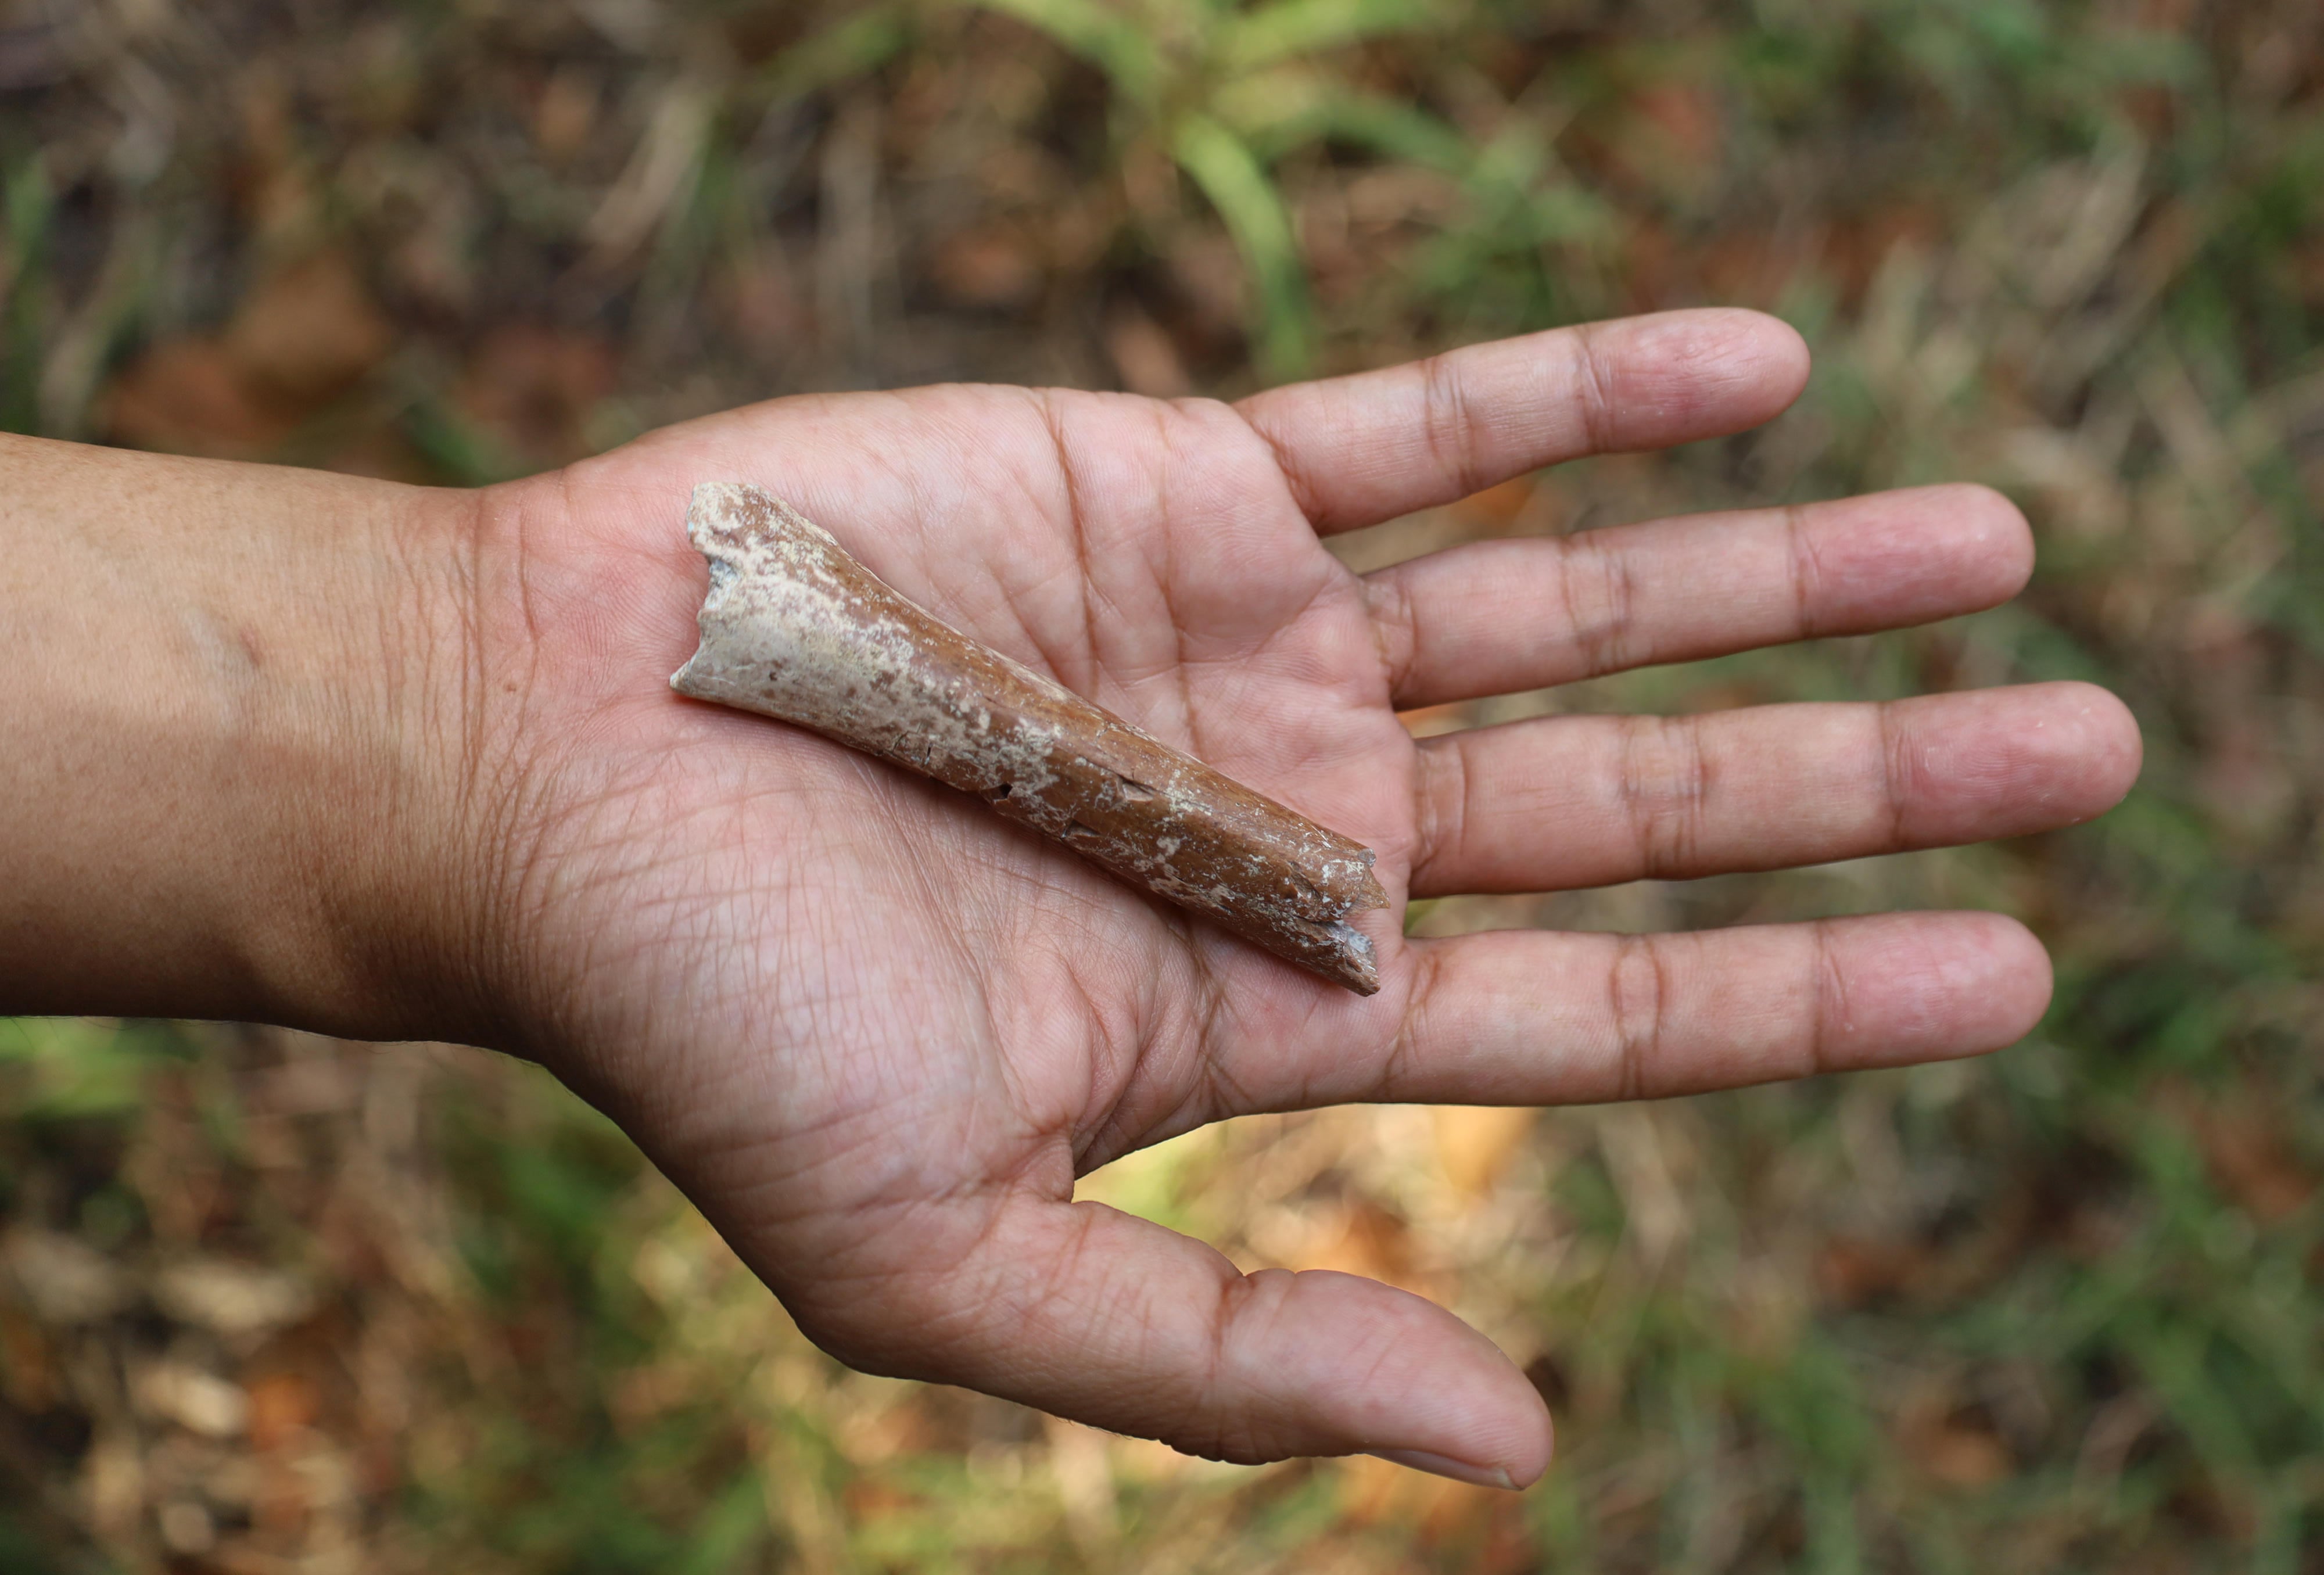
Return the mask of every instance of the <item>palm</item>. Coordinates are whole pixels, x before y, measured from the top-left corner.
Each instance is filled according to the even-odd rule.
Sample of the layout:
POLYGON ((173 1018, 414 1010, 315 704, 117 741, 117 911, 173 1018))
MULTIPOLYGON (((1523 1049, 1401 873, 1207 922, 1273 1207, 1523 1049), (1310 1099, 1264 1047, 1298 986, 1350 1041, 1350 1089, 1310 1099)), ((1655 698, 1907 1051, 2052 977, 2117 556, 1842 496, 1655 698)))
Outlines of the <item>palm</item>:
MULTIPOLYGON (((515 876, 532 1047, 622 1118, 825 1344, 862 1365, 960 1381, 1234 1459, 1362 1448, 1412 1451, 1447 1469, 1526 1478, 1547 1456, 1539 1404, 1492 1348, 1426 1303, 1343 1276, 1240 1276, 1208 1248, 1070 1197, 1074 1175, 1126 1151, 1223 1116, 1361 1098, 1537 1103, 1675 1091, 1850 1064, 1989 1048, 2021 1033, 2042 994, 2038 953, 2000 922, 1956 916, 1680 942, 1516 935, 1407 944, 1397 933, 1406 895, 1545 887, 1819 858, 2075 819, 2111 800, 2123 751, 2113 713, 2075 749, 2025 748, 2015 792, 1921 780, 1930 835, 1889 803, 1881 831, 1720 823, 1700 790, 1707 761, 1831 749, 1835 718, 1765 714, 1726 745, 1684 744, 1683 790, 1655 806, 1659 731, 1586 726, 1415 747, 1394 708, 1604 668, 1625 640, 1679 654, 1757 640, 1735 618, 1628 604, 1609 644, 1568 556, 1538 557, 1533 574, 1560 577, 1557 612, 1496 637, 1476 626, 1520 559, 1359 580, 1323 548, 1316 531, 1439 500, 1572 450, 1560 426, 1631 447, 1693 434, 1652 428, 1607 438, 1608 404, 1574 420, 1472 402, 1458 431, 1428 409, 1399 436, 1392 380, 1226 406, 963 387, 775 404, 671 429, 505 499, 524 549, 526 739, 518 813, 530 834, 515 876), (1393 909, 1363 921, 1380 945, 1382 992, 1361 1001, 1146 898, 958 796, 794 730, 677 699, 663 682, 689 649, 703 576, 678 529, 689 486, 713 478, 756 481, 803 508, 908 597, 1167 740, 1374 848, 1393 909), (1480 805, 1477 780, 1610 781, 1617 826, 1587 824, 1588 802, 1480 805), (1370 421, 1417 458, 1406 476, 1320 464, 1370 421)), ((1960 497, 1922 523, 1885 601, 1826 622, 1879 624, 1993 600, 1992 540, 1957 529, 1960 497)), ((1789 398, 1781 366, 1692 420, 1712 431, 1759 419, 1789 398)), ((2010 715, 1934 719, 1984 741, 2094 705, 2054 692, 2010 715)), ((1472 379, 1515 364, 1516 345, 1471 352, 1472 379)))

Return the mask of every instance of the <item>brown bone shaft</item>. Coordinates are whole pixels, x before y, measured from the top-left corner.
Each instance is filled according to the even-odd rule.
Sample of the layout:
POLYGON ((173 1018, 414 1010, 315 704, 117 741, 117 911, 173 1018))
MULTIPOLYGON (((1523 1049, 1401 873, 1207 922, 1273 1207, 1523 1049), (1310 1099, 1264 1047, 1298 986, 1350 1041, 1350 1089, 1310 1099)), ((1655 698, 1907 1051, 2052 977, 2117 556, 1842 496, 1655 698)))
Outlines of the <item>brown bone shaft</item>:
POLYGON ((670 681, 680 693, 789 721, 982 798, 1000 815, 1038 830, 1127 881, 1207 916, 1231 932, 1363 995, 1379 988, 1371 941, 1346 922, 1348 914, 1386 905, 1370 850, 1250 789, 941 622, 877 579, 821 529, 763 491, 743 484, 703 484, 693 492, 687 533, 711 566, 697 651, 670 681))

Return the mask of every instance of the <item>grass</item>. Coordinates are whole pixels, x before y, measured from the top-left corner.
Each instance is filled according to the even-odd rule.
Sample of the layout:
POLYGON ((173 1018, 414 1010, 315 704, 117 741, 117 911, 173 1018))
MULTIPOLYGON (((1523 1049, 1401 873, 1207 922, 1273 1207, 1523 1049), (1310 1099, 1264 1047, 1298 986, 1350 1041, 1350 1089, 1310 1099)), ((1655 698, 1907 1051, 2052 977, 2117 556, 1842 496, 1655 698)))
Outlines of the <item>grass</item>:
POLYGON ((0 1562, 35 1569, 668 1570, 2324 1570, 2324 1100, 2318 1090, 2324 927, 2317 838, 2324 709, 2324 35, 2308 0, 2093 4, 1771 0, 1751 6, 1014 0, 992 6, 337 5, 19 15, 0 130, 0 416, 10 428, 466 482, 549 465, 665 419, 772 392, 962 375, 1231 393, 1286 372, 1366 366, 1464 339, 1666 304, 1740 301, 1785 315, 1818 352, 1809 396, 1765 431, 1658 458, 1591 461, 1344 543, 1367 565, 1471 537, 1967 476, 2004 486, 2035 521, 2042 568, 2012 608, 1901 637, 1824 642, 1434 714, 1431 729, 1577 708, 1662 710, 2089 677, 2128 698, 2149 739, 2141 789, 2098 826, 2001 846, 1677 886, 1437 904, 1419 922, 1637 928, 1960 902, 2020 913, 2059 958, 2057 1004, 2029 1042, 1992 1061, 1531 1119, 1391 1108, 1230 1124, 1117 1163, 1087 1188, 1261 1261, 1354 1267, 1445 1298, 1526 1361, 1561 1414, 1561 1463, 1522 1499, 1443 1486, 1371 1461, 1218 1469, 969 1395, 848 1375, 815 1351, 616 1132, 530 1071, 455 1049, 377 1051, 262 1030, 30 1021, 0 1029, 0 1562), (250 1305, 296 1310, 254 1322, 168 1289, 187 1264, 226 1269, 250 1305), (231 1427, 188 1402, 182 1371, 223 1377, 245 1398, 231 1427))

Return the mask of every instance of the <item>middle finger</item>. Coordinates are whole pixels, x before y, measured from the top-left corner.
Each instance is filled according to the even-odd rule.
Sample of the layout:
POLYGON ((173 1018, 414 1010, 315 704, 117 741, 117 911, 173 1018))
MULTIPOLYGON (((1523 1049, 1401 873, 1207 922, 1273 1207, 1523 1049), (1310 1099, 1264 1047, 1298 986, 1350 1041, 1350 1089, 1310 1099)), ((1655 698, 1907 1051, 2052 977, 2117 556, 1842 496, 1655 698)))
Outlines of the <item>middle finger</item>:
POLYGON ((1680 718, 1567 715, 1444 735, 1421 743, 1412 896, 1537 891, 1785 867, 2023 834, 2082 823, 2115 805, 2135 779, 2142 751, 2128 711, 2108 692, 2083 683, 2052 683, 1884 703, 1775 705, 1680 718))

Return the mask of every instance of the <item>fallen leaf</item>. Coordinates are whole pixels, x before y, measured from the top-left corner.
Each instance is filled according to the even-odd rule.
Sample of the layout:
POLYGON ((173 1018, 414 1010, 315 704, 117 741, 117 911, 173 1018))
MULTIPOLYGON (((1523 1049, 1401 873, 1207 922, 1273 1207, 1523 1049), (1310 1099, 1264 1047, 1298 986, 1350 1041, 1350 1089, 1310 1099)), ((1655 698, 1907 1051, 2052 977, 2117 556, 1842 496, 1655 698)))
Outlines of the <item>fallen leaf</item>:
POLYGON ((1873 1240, 1837 1235, 1826 1242, 1814 1266, 1817 1282, 1827 1303, 1852 1311, 1893 1298, 1917 1285, 1927 1276, 1931 1256, 1918 1243, 1873 1240))
POLYGON ((858 1524, 872 1523, 885 1515, 904 1515, 920 1508, 922 1500, 899 1488, 865 1476, 850 1480, 841 1490, 841 1501, 848 1515, 858 1524))
POLYGON ((299 1469, 299 1463, 275 1457, 263 1460, 258 1488, 251 1504, 254 1526, 278 1543, 291 1543, 303 1533, 315 1497, 308 1473, 299 1469))
POLYGON ((192 1560, 208 1552, 217 1543, 216 1524, 208 1508, 193 1500, 174 1500, 161 1506, 156 1515, 156 1527, 165 1546, 172 1552, 192 1560))
POLYGON ((1075 1540, 1090 1549, 1101 1549, 1112 1543, 1120 1534, 1116 1483, 1111 1462, 1110 1435, 1083 1424, 1054 1418, 1043 1419, 1051 1472, 1075 1540))
POLYGON ((1373 1455, 1356 1455, 1333 1462, 1338 1478, 1340 1519, 1353 1526, 1373 1525, 1386 1519, 1410 1497, 1412 1479, 1419 1474, 1373 1455))
POLYGON ((1899 1443, 1904 1455, 1932 1478, 1956 1488, 1972 1488, 1988 1486, 2010 1475, 2015 1470, 2015 1458, 1979 1406, 1956 1405, 1943 1390, 1925 1394, 1907 1411, 1897 1430, 1899 1443))
POLYGON ((350 259, 342 252, 327 250, 312 253, 270 273, 241 307, 223 337, 228 360, 254 395, 296 414, 343 391, 385 358, 394 344, 394 328, 376 307, 350 259))
POLYGON ((1455 505, 1455 512, 1470 522, 1495 530, 1506 530, 1517 521, 1534 494, 1534 477, 1523 474, 1467 496, 1455 505))
POLYGON ((770 254, 755 258, 720 275, 718 284, 729 320, 743 345, 762 357, 771 358, 794 348, 801 340, 811 336, 813 326, 810 314, 779 255, 770 254))
POLYGON ((1836 281, 1842 303, 1849 312, 1859 310, 1875 278, 1899 247, 1916 250, 1934 246, 1947 231, 1944 215, 1926 203, 1907 201, 1840 219, 1830 226, 1823 235, 1820 267, 1836 281))
POLYGON ((998 224, 956 232, 939 241, 930 259, 930 274, 939 291, 954 304, 988 309, 1003 309, 1026 306, 1038 297, 1046 283, 1047 271, 1031 239, 1011 225, 998 224))
POLYGON ((597 73, 582 65, 571 63, 558 69, 544 85, 533 110, 532 131, 535 145, 544 158, 558 163, 567 162, 578 153, 586 144, 597 121, 603 88, 597 73))
POLYGON ((101 400, 100 425, 113 441, 135 447, 222 458, 258 458, 282 441, 295 426, 295 417, 256 398, 221 344, 212 338, 180 338, 153 345, 119 374, 101 400))
POLYGON ((172 1423, 200 1436, 220 1439, 240 1436, 249 1424, 251 1409, 248 1397, 240 1386, 188 1364, 162 1360, 138 1369, 131 1386, 132 1398, 144 1414, 172 1423))
POLYGON ((34 1414, 47 1411, 57 1402, 60 1388, 55 1349, 41 1326, 17 1308, 0 1302, 0 1398, 19 1413, 34 1414))
POLYGON ((1398 713, 1398 720, 1411 735, 1417 739, 1436 736, 1462 729, 1473 720, 1471 703, 1463 701, 1446 703, 1398 713))
POLYGON ((1703 167, 1714 164, 1723 148, 1725 115, 1713 95, 1700 83, 1667 80, 1642 88, 1631 100, 1631 109, 1644 125, 1650 126, 1665 145, 1659 151, 1692 166, 1703 167))
POLYGON ((1537 1112, 1528 1108, 1440 1106, 1430 1110, 1438 1165, 1452 1187, 1472 1197, 1487 1194, 1535 1128, 1537 1112))
POLYGON ((72 71, 73 60, 65 27, 48 20, 20 22, 12 19, 0 28, 0 92, 23 92, 46 88, 65 79, 72 71))
POLYGON ((23 1299, 40 1321, 53 1327, 93 1322, 120 1310, 133 1299, 134 1292, 126 1275, 108 1257, 73 1237, 22 1227, 9 1233, 0 1252, 23 1299))
POLYGON ((1572 1393, 1572 1384, 1563 1362, 1554 1354, 1543 1351, 1527 1363, 1523 1369, 1524 1376, 1554 1414, 1565 1409, 1572 1393))
POLYGON ((1932 1431, 1914 1441, 1914 1454, 1923 1469, 1938 1479, 1957 1487, 1972 1488, 1987 1486, 2010 1475, 2013 1464, 2009 1452, 2000 1440, 1987 1432, 1967 1427, 1947 1426, 1932 1431))
POLYGON ((293 1322, 305 1315, 315 1303, 314 1291, 300 1277, 286 1272, 243 1266, 217 1259, 198 1259, 170 1266, 156 1275, 152 1289, 156 1303, 171 1317, 227 1337, 253 1336, 293 1322))
POLYGON ((2292 269, 2301 300, 2311 308, 2324 308, 2324 239, 2319 239, 2299 249, 2293 254, 2292 269))
POLYGON ((596 336, 532 325, 512 325, 494 330, 477 346, 453 395, 456 403, 513 455, 543 466, 570 462, 592 452, 585 430, 587 417, 614 387, 616 370, 612 348, 596 336))
POLYGON ((1403 1220, 1370 1201, 1360 1198, 1350 1201, 1340 1214, 1336 1228, 1320 1231, 1316 1243, 1289 1266, 1298 1269, 1327 1269, 1377 1279, 1408 1289, 1416 1287, 1409 1230, 1403 1220))
POLYGON ((1167 260, 1170 276, 1189 309, 1191 324, 1206 345, 1238 342, 1242 330, 1249 285, 1243 257, 1225 233, 1189 228, 1170 249, 1167 260))
POLYGON ((313 412, 374 368, 392 348, 395 334, 344 253, 315 252, 267 275, 219 336, 176 337, 153 345, 118 375, 100 401, 102 424, 115 440, 140 447, 227 458, 263 458, 313 412))
POLYGON ((1111 317, 1104 333, 1104 346, 1122 385, 1128 391, 1154 398, 1182 398, 1194 392, 1194 384, 1176 347, 1167 333, 1147 314, 1133 305, 1123 305, 1111 317))
POLYGON ((2280 1124, 2257 1110, 2246 1108, 2217 1112, 2206 1123, 2202 1133, 2205 1153, 2217 1184, 2260 1224, 2273 1224, 2300 1211, 2316 1193, 2316 1178, 2294 1160, 2280 1124))
POLYGON ((2316 1193, 2318 1179, 2295 1154, 2282 1109, 2246 1087, 2211 1096, 2175 1079, 2159 1089, 2158 1101, 2194 1138, 2215 1186, 2260 1225, 2274 1224, 2302 1209, 2316 1193))
POLYGON ((249 1436, 253 1447, 260 1451, 275 1450, 313 1424, 319 1412, 319 1394, 313 1382, 302 1375, 290 1372, 270 1372, 253 1380, 247 1385, 249 1436))

